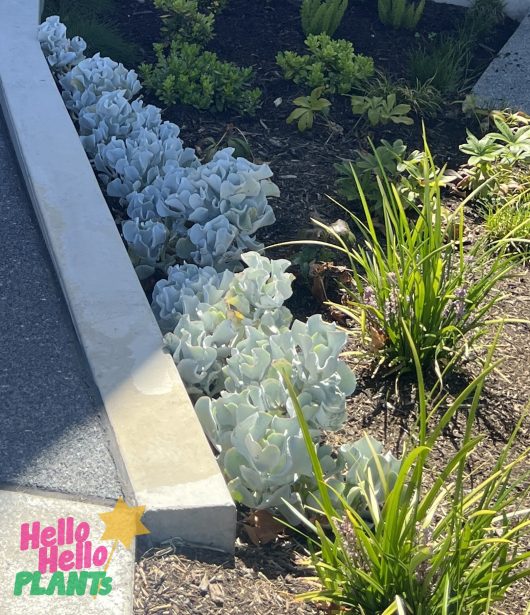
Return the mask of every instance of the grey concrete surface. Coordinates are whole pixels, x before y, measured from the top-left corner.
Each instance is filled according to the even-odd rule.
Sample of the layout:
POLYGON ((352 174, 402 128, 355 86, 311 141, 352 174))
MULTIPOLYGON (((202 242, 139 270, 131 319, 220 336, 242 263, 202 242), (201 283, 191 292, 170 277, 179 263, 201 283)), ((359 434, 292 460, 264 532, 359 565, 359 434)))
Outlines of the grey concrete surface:
POLYGON ((0 205, 2 228, 0 268, 0 482, 84 496, 96 496, 115 499, 122 493, 116 469, 108 448, 106 435, 100 416, 104 410, 76 336, 72 323, 21 177, 4 121, 0 113, 0 205))
MULTIPOLYGON (((112 541, 101 539, 106 526, 98 514, 111 512, 112 508, 68 500, 0 490, 0 508, 3 512, 0 528, 0 608, 2 615, 132 615, 134 562, 133 547, 129 550, 119 543, 110 559, 112 541), (89 523, 89 533, 87 538, 92 544, 92 552, 104 546, 107 550, 107 562, 110 558, 107 574, 111 579, 110 593, 93 597, 89 592, 93 580, 88 581, 87 589, 83 595, 58 595, 57 590, 50 595, 30 595, 31 584, 19 585, 20 595, 15 595, 14 591, 17 575, 22 571, 34 572, 38 568, 38 550, 29 545, 29 549, 21 550, 21 525, 28 522, 31 527, 36 520, 41 524, 41 530, 47 527, 58 529, 58 520, 73 516, 75 528, 81 523, 89 523)), ((48 588, 52 574, 48 570, 37 585, 43 588, 48 588)), ((76 542, 58 547, 58 552, 75 551, 76 542)), ((92 566, 84 570, 86 574, 102 572, 103 566, 92 566)), ((64 572, 66 586, 70 572, 64 572)))
POLYGON ((473 93, 479 106, 488 109, 499 109, 510 108, 515 111, 521 111, 530 114, 530 14, 529 12, 518 28, 483 74, 473 89, 473 93))

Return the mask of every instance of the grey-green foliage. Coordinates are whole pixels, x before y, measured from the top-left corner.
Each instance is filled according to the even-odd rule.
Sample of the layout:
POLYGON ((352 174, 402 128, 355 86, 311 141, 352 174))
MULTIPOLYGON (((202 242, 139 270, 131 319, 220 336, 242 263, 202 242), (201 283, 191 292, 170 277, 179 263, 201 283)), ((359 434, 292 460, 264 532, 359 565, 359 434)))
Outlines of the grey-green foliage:
POLYGON ((224 389, 225 383, 222 371, 234 345, 244 338, 247 327, 257 328, 271 335, 287 328, 292 320, 291 312, 282 304, 292 295, 291 284, 293 276, 286 272, 290 262, 282 259, 270 260, 254 252, 246 252, 241 257, 247 266, 242 272, 216 275, 208 268, 196 270, 190 265, 175 266, 170 270, 168 280, 159 280, 153 292, 153 306, 163 329, 172 331, 165 335, 165 341, 190 395, 195 396, 217 394, 224 389), (191 276, 190 281, 184 281, 185 276, 191 276))
POLYGON ((66 29, 65 25, 61 23, 58 16, 50 16, 40 26, 37 33, 37 37, 48 63, 54 72, 59 76, 84 60, 84 52, 86 48, 86 42, 76 36, 72 39, 66 38, 66 29))
POLYGON ((334 34, 340 24, 348 5, 348 0, 303 0, 301 8, 301 18, 302 28, 306 37, 310 34, 320 34, 324 33, 330 36, 334 34))
POLYGON ((417 3, 409 0, 378 0, 378 11, 380 20, 386 25, 396 28, 401 28, 414 29, 417 25, 423 14, 425 6, 425 0, 421 0, 417 3))
MULTIPOLYGON (((369 518, 370 516, 363 493, 371 489, 377 502, 381 505, 385 500, 386 495, 393 487, 401 466, 401 461, 392 455, 391 451, 384 452, 382 444, 370 435, 366 435, 354 442, 341 445, 337 451, 334 475, 326 480, 329 489, 332 501, 337 510, 341 508, 341 497, 350 506, 356 510, 363 516, 369 518)), ((318 490, 306 498, 308 505, 318 501, 318 490)), ((328 477, 330 473, 329 469, 325 468, 328 477)), ((318 456, 323 457, 322 453, 318 456)))
MULTIPOLYGON (((284 382, 278 370, 279 366, 288 369, 306 418, 318 443, 322 429, 335 430, 341 427, 346 417, 345 406, 346 396, 352 393, 356 386, 355 376, 338 356, 346 340, 346 334, 338 330, 335 325, 325 323, 319 315, 314 315, 305 323, 298 321, 274 334, 256 328, 246 327, 244 338, 234 346, 223 370, 225 378, 225 389, 217 399, 203 397, 196 403, 196 411, 209 438, 218 448, 221 454, 219 462, 229 481, 229 487, 236 500, 252 508, 283 508, 282 498, 294 504, 300 503, 303 492, 316 487, 297 418, 284 382)), ((327 463, 332 477, 337 470, 330 457, 327 463)))
POLYGON ((166 334, 165 341, 190 395, 197 400, 196 410, 207 436, 220 453, 219 463, 228 481, 231 493, 238 502, 253 508, 272 508, 288 514, 284 499, 299 508, 317 489, 297 419, 287 388, 277 368, 288 369, 306 419, 310 423, 322 464, 326 467, 328 480, 351 501, 355 500, 356 488, 367 474, 371 462, 362 455, 362 446, 345 449, 335 457, 329 447, 318 445, 322 430, 339 429, 346 419, 346 397, 355 390, 356 380, 349 368, 339 357, 347 335, 315 314, 305 323, 294 321, 291 313, 283 304, 291 295, 292 274, 286 273, 290 261, 269 259, 254 252, 247 252, 241 257, 247 266, 242 272, 220 274, 210 267, 203 268, 185 264, 171 268, 167 280, 158 281, 153 292, 153 310, 166 334))
POLYGON ((144 279, 158 271, 163 273, 180 258, 189 263, 212 266, 219 270, 241 267, 240 254, 248 250, 260 250, 263 246, 253 237, 260 227, 274 222, 274 214, 266 199, 279 193, 270 179, 272 173, 266 165, 256 165, 241 157, 235 158, 230 148, 219 151, 208 163, 201 165, 192 149, 183 147, 178 126, 162 120, 160 109, 134 99, 142 88, 135 72, 99 54, 83 59, 84 41, 66 38, 66 29, 57 17, 50 17, 38 29, 37 35, 43 51, 62 89, 63 100, 78 125, 82 142, 115 208, 132 261, 140 278, 144 279))
POLYGON ((291 51, 279 52, 276 57, 276 61, 281 68, 285 78, 293 81, 297 84, 307 85, 312 88, 324 87, 326 92, 346 95, 374 73, 373 59, 359 54, 355 54, 352 43, 343 39, 334 40, 324 33, 319 35, 309 35, 305 41, 308 53, 301 55, 291 51))

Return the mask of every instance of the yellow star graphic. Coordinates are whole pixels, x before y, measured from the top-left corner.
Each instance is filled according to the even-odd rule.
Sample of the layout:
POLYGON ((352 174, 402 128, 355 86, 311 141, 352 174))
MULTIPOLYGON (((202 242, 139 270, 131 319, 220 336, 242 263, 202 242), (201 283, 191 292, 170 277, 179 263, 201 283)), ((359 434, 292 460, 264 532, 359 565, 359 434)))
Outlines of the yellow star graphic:
POLYGON ((135 536, 147 534, 151 532, 141 523, 141 518, 145 510, 145 506, 130 506, 121 498, 119 498, 114 508, 111 512, 99 513, 99 517, 104 521, 106 528, 100 540, 111 540, 120 541, 128 550, 135 536))

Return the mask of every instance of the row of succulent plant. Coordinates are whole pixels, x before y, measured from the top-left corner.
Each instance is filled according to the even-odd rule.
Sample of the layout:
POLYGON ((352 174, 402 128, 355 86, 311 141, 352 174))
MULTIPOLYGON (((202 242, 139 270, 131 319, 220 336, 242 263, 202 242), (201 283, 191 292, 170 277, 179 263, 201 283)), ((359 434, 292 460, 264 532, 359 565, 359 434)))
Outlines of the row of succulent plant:
POLYGON ((152 308, 183 381, 195 404, 197 414, 209 439, 219 452, 219 461, 234 499, 252 508, 274 508, 290 517, 286 502, 298 507, 318 490, 290 395, 278 368, 287 368, 311 432, 329 484, 350 503, 354 502, 361 484, 377 476, 375 468, 384 468, 390 484, 400 462, 367 437, 336 451, 320 443, 322 431, 339 429, 346 419, 346 398, 357 386, 353 373, 339 357, 347 335, 315 314, 305 323, 295 320, 284 302, 291 296, 293 275, 287 272, 290 261, 269 259, 257 253, 261 246, 253 237, 260 228, 275 221, 267 197, 278 194, 269 167, 233 157, 230 149, 221 150, 208 164, 201 164, 191 149, 184 148, 176 125, 162 120, 160 110, 136 98, 141 88, 135 72, 98 55, 85 59, 83 41, 67 39, 64 27, 54 16, 41 25, 38 38, 62 88, 64 102, 77 123, 81 140, 111 200, 139 277, 149 277, 157 267, 165 274, 152 289, 152 308))
MULTIPOLYGON (((165 340, 189 393, 196 402, 195 409, 206 434, 219 453, 219 462, 235 500, 251 508, 277 510, 294 521, 286 501, 298 508, 309 501, 317 489, 299 423, 287 388, 278 369, 286 367, 309 426, 329 484, 350 503, 356 503, 361 483, 369 480, 377 481, 376 467, 382 467, 390 484, 399 467, 399 461, 389 453, 383 454, 381 445, 374 441, 372 448, 367 445, 367 437, 334 451, 320 442, 323 430, 337 430, 343 426, 346 418, 346 398, 355 390, 356 382, 353 373, 339 357, 347 335, 315 314, 305 324, 295 319, 284 303, 291 295, 293 275, 287 272, 290 262, 282 259, 271 260, 254 252, 246 252, 242 257, 247 267, 241 272, 217 272, 214 268, 183 265, 170 268, 167 279, 159 281, 154 288, 152 308, 165 335, 165 340)), ((383 487, 375 490, 382 503, 383 487)))
POLYGON ((117 207, 123 210, 123 235, 128 244, 131 258, 141 279, 152 275, 156 269, 166 272, 168 266, 184 261, 221 270, 239 268, 242 251, 263 247, 253 236, 259 229, 274 222, 274 214, 267 198, 279 195, 268 166, 254 164, 242 158, 234 158, 232 149, 221 150, 208 164, 201 164, 192 149, 184 148, 176 124, 162 121, 160 110, 136 98, 142 87, 134 71, 98 54, 86 59, 83 54, 86 46, 81 39, 67 39, 66 29, 57 17, 49 17, 39 28, 39 40, 50 65, 60 84, 65 104, 78 125, 83 145, 110 197, 117 200, 117 207))

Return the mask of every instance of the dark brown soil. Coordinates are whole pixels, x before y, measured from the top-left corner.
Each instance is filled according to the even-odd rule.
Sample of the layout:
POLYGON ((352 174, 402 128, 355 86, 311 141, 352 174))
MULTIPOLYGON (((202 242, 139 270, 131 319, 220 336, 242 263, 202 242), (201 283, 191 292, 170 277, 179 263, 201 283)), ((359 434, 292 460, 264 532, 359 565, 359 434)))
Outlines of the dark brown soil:
MULTIPOLYGON (((335 195, 333 165, 341 158, 350 158, 356 148, 366 147, 369 138, 403 139, 412 150, 421 146, 421 117, 410 127, 385 127, 375 130, 356 124, 345 99, 334 99, 329 122, 319 122, 311 133, 303 134, 285 123, 294 97, 307 92, 282 79, 274 59, 278 50, 304 50, 296 0, 231 0, 216 22, 217 37, 211 47, 221 58, 254 67, 257 83, 264 91, 263 105, 254 119, 230 114, 215 116, 178 105, 166 110, 165 117, 181 125, 183 141, 203 152, 212 139, 219 142, 228 128, 233 134, 240 130, 248 141, 255 160, 269 163, 283 195, 274 204, 277 222, 260 235, 266 245, 294 239, 314 215, 329 221, 341 216, 325 195, 335 195)), ((241 533, 234 559, 208 551, 165 549, 141 558, 136 571, 135 614, 202 615, 237 613, 252 615, 321 613, 316 606, 294 603, 293 596, 310 588, 310 569, 302 565, 303 547, 290 538, 260 549, 248 544, 241 533)), ((530 398, 530 337, 528 324, 507 325, 496 353, 505 360, 485 386, 475 431, 485 435, 474 461, 490 468, 530 398)), ((373 375, 373 366, 366 358, 352 365, 358 377, 358 389, 348 404, 349 418, 343 430, 327 436, 336 445, 359 437, 367 430, 397 454, 412 441, 416 426, 414 390, 404 382, 397 396, 393 379, 373 375)), ((407 76, 406 52, 430 33, 450 32, 463 19, 464 9, 428 2, 418 33, 394 31, 379 24, 374 0, 352 0, 337 36, 351 40, 357 51, 373 57, 377 67, 398 78, 407 76)), ((460 102, 449 100, 437 118, 425 120, 430 143, 439 163, 448 162, 454 168, 462 161, 457 147, 464 141, 469 120, 462 115, 460 102)), ((123 13, 122 31, 142 45, 148 59, 152 43, 158 40, 160 22, 149 1, 119 0, 123 13)), ((518 318, 530 318, 530 273, 522 267, 513 279, 503 283, 508 296, 502 307, 503 313, 518 318)), ((464 411, 447 430, 431 458, 429 470, 433 477, 456 449, 463 433, 464 411)), ((491 58, 513 31, 514 24, 508 20, 475 53, 470 80, 491 58)), ((530 585, 521 584, 511 591, 503 612, 513 615, 522 615, 530 599, 530 585)), ((292 308, 298 316, 320 310, 303 281, 298 279, 292 308)), ((477 362, 471 361, 448 382, 449 393, 459 392, 476 372, 477 362)), ((514 452, 521 452, 527 444, 528 426, 523 427, 514 452)), ((281 254, 293 255, 293 248, 283 248, 281 254)))
MULTIPOLYGON (((287 125, 285 121, 292 110, 292 98, 308 93, 307 89, 284 80, 275 59, 277 52, 283 50, 304 51, 304 36, 300 26, 299 3, 295 0, 231 0, 216 20, 216 37, 208 47, 223 59, 255 68, 256 83, 263 91, 263 103, 256 116, 251 118, 229 113, 215 115, 178 104, 165 110, 165 117, 179 125, 184 143, 195 146, 200 156, 211 143, 220 141, 227 130, 238 137, 238 129, 244 133, 256 162, 267 162, 272 169, 282 196, 274 203, 277 223, 261 231, 260 238, 266 245, 295 238, 300 229, 307 228, 316 212, 330 220, 340 217, 338 209, 325 195, 336 196, 334 164, 342 158, 352 158, 356 149, 369 147, 368 140, 402 138, 411 151, 422 147, 422 118, 417 116, 414 126, 393 125, 371 128, 365 124, 359 124, 351 112, 348 98, 335 96, 328 122, 319 119, 311 132, 300 134, 294 125, 287 125), (273 103, 281 99, 279 108, 273 103)), ((465 8, 428 2, 417 32, 391 29, 381 24, 377 15, 377 3, 372 0, 352 0, 336 35, 351 41, 356 51, 374 58, 376 67, 397 78, 407 76, 407 53, 430 34, 452 31, 463 19, 465 8)), ((430 144, 439 164, 447 163, 453 167, 463 160, 457 147, 465 141, 467 124, 472 122, 461 114, 461 102, 448 100, 437 117, 425 120, 430 144)), ((134 0, 119 0, 123 5, 122 32, 141 44, 149 58, 152 43, 159 40, 160 21, 149 0, 141 4, 134 0)), ((479 74, 512 33, 516 24, 508 19, 476 50, 469 77, 479 74)))

